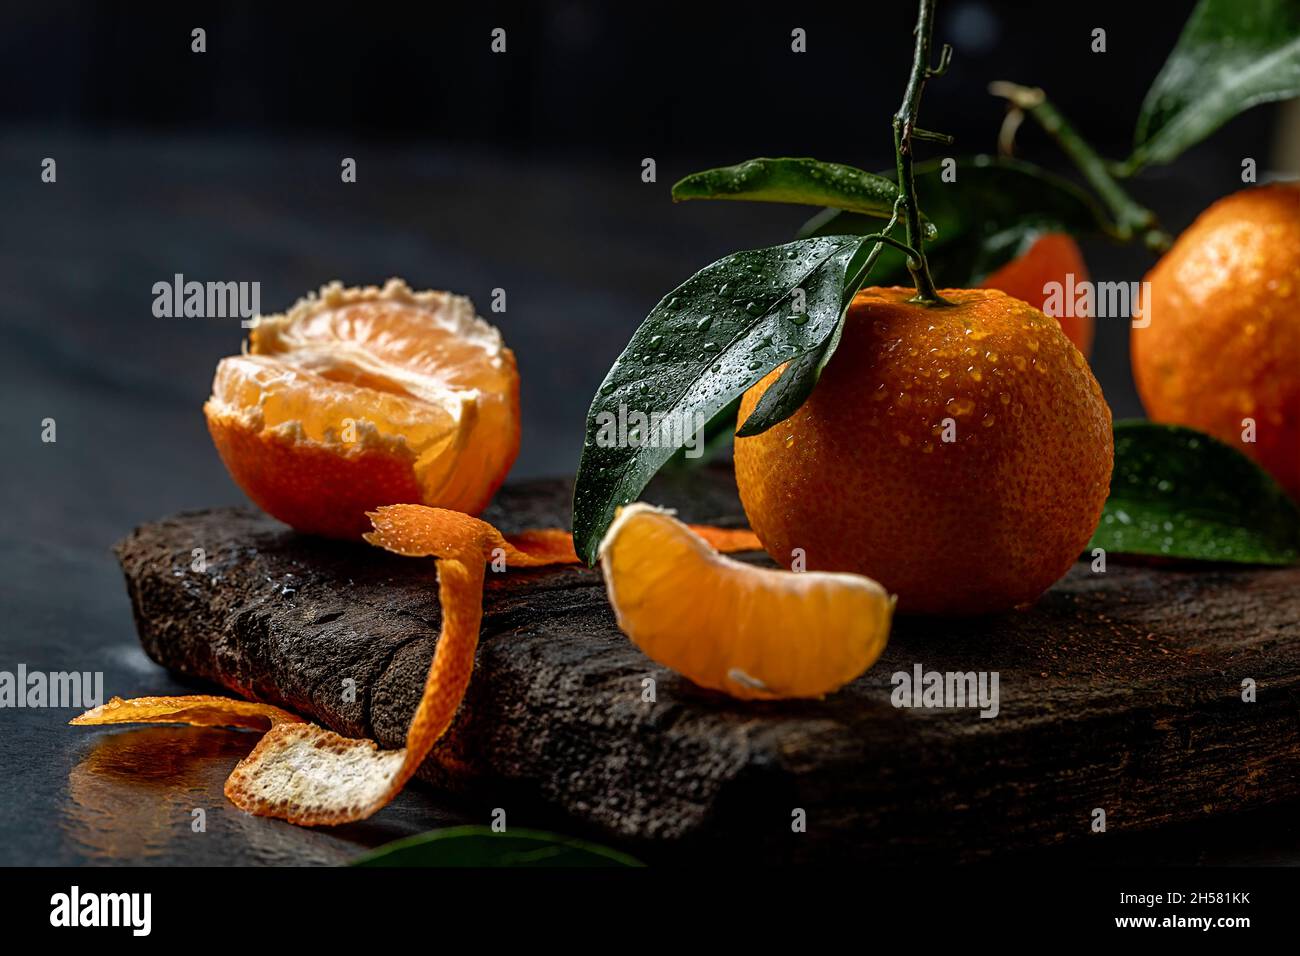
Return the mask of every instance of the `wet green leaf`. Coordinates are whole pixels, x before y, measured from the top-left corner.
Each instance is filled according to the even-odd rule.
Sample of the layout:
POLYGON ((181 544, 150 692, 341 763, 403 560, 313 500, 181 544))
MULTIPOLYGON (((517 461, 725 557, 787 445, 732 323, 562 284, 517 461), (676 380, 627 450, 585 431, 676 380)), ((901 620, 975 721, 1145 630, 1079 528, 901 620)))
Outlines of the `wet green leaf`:
POLYGON ((1115 462, 1110 495, 1091 545, 1106 551, 1208 561, 1276 565, 1293 564, 1300 556, 1300 511, 1268 474, 1239 451, 1194 429, 1129 420, 1115 424, 1115 462))
MULTIPOLYGON (((915 166, 918 201, 937 230, 935 241, 926 243, 926 252, 934 279, 943 288, 969 288, 1024 251, 1041 233, 1062 231, 1079 237, 1106 234, 1107 220, 1095 201, 1072 183, 1028 163, 1012 159, 979 155, 956 159, 956 181, 944 182, 942 159, 915 166)), ((879 232, 876 220, 836 210, 826 210, 804 223, 800 237, 879 232)), ((870 280, 872 285, 911 284, 903 253, 891 247, 884 250, 870 280)))
POLYGON ((737 396, 710 419, 704 429, 702 438, 697 447, 699 454, 685 446, 677 450, 662 468, 671 469, 692 470, 707 464, 721 452, 731 447, 736 427, 736 422, 741 396, 737 396))
POLYGON ((519 830, 497 833, 485 826, 463 826, 433 831, 386 844, 354 861, 352 865, 366 867, 613 867, 642 865, 630 856, 592 843, 541 831, 519 830))
POLYGON ((576 480, 573 527, 577 553, 591 563, 617 508, 637 497, 650 479, 691 434, 772 369, 823 344, 836 327, 852 294, 845 288, 863 240, 853 235, 806 239, 779 246, 736 253, 707 266, 662 299, 639 328, 602 383, 588 414, 585 442, 576 480))
POLYGON ((1144 165, 1168 163, 1238 114, 1254 106, 1300 95, 1300 4, 1294 0, 1201 0, 1191 15, 1175 47, 1143 102, 1135 138, 1135 151, 1125 165, 1130 172, 1144 165))
POLYGON ((886 219, 891 216, 898 190, 892 180, 848 165, 825 162, 810 158, 756 158, 735 165, 711 169, 688 175, 673 186, 672 195, 674 201, 705 199, 754 201, 834 207, 886 219))
POLYGON ((743 438, 759 434, 793 414, 809 396, 819 377, 818 372, 824 349, 820 348, 805 353, 792 361, 762 396, 744 423, 736 431, 735 436, 743 438))

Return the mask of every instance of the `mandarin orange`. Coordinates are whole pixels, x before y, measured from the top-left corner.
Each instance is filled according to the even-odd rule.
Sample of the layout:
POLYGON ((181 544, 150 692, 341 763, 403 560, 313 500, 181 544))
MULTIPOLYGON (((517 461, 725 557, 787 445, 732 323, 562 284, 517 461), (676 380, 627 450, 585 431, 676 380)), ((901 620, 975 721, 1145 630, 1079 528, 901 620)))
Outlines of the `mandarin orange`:
POLYGON ((485 507, 517 456, 520 440, 518 380, 514 357, 497 330, 477 316, 469 299, 443 292, 413 292, 401 281, 392 279, 382 288, 345 289, 336 283, 301 301, 286 314, 259 317, 244 354, 221 360, 204 410, 216 448, 235 481, 259 507, 299 530, 334 537, 358 537, 371 527, 365 512, 390 503, 422 503, 475 514, 485 507))
POLYGON ((1133 373, 1146 411, 1152 420, 1198 428, 1241 450, 1269 471, 1294 499, 1300 500, 1300 187, 1289 182, 1240 191, 1211 205, 1178 239, 1146 277, 1149 284, 1149 305, 1130 333, 1133 373))
MULTIPOLYGON (((766 432, 735 441, 736 477, 745 512, 768 553, 782 566, 866 574, 897 595, 901 612, 960 614, 1000 611, 1030 603, 1067 571, 1090 539, 1107 496, 1113 455, 1110 411, 1086 362, 1053 318, 997 290, 944 290, 949 306, 925 307, 911 302, 912 289, 874 288, 859 292, 848 310, 841 341, 808 400, 790 417, 766 432)), ((743 422, 779 373, 778 368, 744 395, 739 417, 743 422)))

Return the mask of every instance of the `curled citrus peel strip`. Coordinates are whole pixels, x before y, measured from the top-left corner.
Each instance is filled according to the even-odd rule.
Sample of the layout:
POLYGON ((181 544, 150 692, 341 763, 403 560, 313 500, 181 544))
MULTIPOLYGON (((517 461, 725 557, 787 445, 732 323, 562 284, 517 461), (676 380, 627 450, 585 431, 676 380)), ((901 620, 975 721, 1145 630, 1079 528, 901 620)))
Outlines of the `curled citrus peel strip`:
MULTIPOLYGON (((556 529, 529 531, 507 538, 487 522, 456 511, 410 504, 385 506, 369 514, 375 530, 363 536, 371 543, 403 556, 436 558, 443 621, 419 705, 409 725, 405 747, 384 751, 372 740, 343 737, 270 705, 220 697, 152 697, 123 700, 118 698, 71 721, 81 725, 142 722, 186 723, 201 726, 234 726, 267 731, 250 754, 235 767, 225 785, 225 795, 242 810, 303 825, 336 825, 368 818, 395 798, 451 724, 469 685, 479 634, 486 563, 503 554, 509 569, 579 563, 569 533, 556 529)), ((760 550, 758 539, 747 530, 692 527, 722 551, 760 550)))
POLYGON ((126 723, 178 723, 204 727, 234 727, 264 731, 281 724, 302 723, 302 718, 272 705, 209 695, 144 697, 127 700, 117 697, 71 720, 72 725, 102 725, 126 723))

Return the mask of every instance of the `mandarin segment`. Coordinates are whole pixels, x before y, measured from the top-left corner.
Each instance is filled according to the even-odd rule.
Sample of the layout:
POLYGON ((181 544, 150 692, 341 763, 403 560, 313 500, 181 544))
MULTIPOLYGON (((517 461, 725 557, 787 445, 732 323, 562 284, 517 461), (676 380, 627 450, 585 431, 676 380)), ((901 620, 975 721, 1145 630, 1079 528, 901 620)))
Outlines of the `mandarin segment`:
MULTIPOLYGON (((872 288, 857 294, 847 314, 841 342, 808 400, 791 417, 762 434, 735 441, 735 469, 742 502, 753 528, 774 560, 785 567, 802 554, 809 569, 852 572, 873 577, 898 596, 899 611, 956 614, 1002 611, 1031 602, 1067 571, 1090 539, 1107 496, 1113 456, 1110 412, 1085 361, 1053 320, 1020 300, 994 290, 943 290, 950 307, 926 307, 909 302, 914 290, 872 288)), ((777 369, 745 393, 738 419, 743 422, 778 373, 777 369)))
POLYGON ((826 695, 862 674, 879 656, 887 641, 893 601, 878 583, 857 575, 789 572, 749 565, 724 557, 668 512, 640 503, 623 508, 599 546, 600 561, 619 626, 646 655, 702 686, 743 699, 809 698, 826 695))
POLYGON ((1151 420, 1198 428, 1242 451, 1268 470, 1291 496, 1300 501, 1300 187, 1293 183, 1269 185, 1239 192, 1214 203, 1186 230, 1146 277, 1150 290, 1148 306, 1130 334, 1133 372, 1143 404, 1151 420), (1253 422, 1253 441, 1244 441, 1249 422, 1253 422))

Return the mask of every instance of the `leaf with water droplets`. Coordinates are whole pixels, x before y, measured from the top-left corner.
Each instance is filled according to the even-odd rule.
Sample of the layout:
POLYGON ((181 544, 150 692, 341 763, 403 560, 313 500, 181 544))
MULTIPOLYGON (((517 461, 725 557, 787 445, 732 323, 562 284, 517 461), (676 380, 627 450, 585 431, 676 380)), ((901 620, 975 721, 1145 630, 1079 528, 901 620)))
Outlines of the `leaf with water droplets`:
POLYGON ((590 563, 595 560, 597 546, 619 506, 636 499, 654 474, 701 427, 768 372, 792 358, 820 347, 837 327, 853 291, 847 288, 864 244, 860 237, 839 236, 802 240, 779 246, 735 253, 707 266, 665 297, 649 314, 601 385, 588 413, 585 441, 575 486, 573 528, 577 552, 590 563), (792 322, 796 289, 801 291, 803 322, 792 322), (644 441, 630 441, 632 423, 643 423, 644 441), (706 331, 699 326, 704 316, 711 318, 706 331), (658 337, 654 350, 647 344, 658 337))
POLYGON ((789 363, 778 378, 763 394, 743 424, 735 432, 736 438, 745 438, 760 434, 791 415, 801 406, 811 393, 818 379, 823 350, 817 349, 801 355, 789 363))
POLYGON ((1115 461, 1110 494, 1090 546, 1108 551, 1205 561, 1284 565, 1300 561, 1300 510, 1264 470, 1236 449, 1194 429, 1137 421, 1115 423, 1115 461))
POLYGON ((674 202, 701 199, 756 201, 832 207, 886 219, 891 216, 898 190, 892 180, 851 166, 808 158, 756 158, 734 165, 697 172, 682 179, 671 189, 674 202))
POLYGON ((1125 165, 1130 172, 1149 164, 1167 164, 1238 114, 1257 105, 1300 96, 1300 4, 1292 0, 1202 0, 1191 14, 1177 43, 1143 102, 1135 138, 1135 151, 1125 165))

